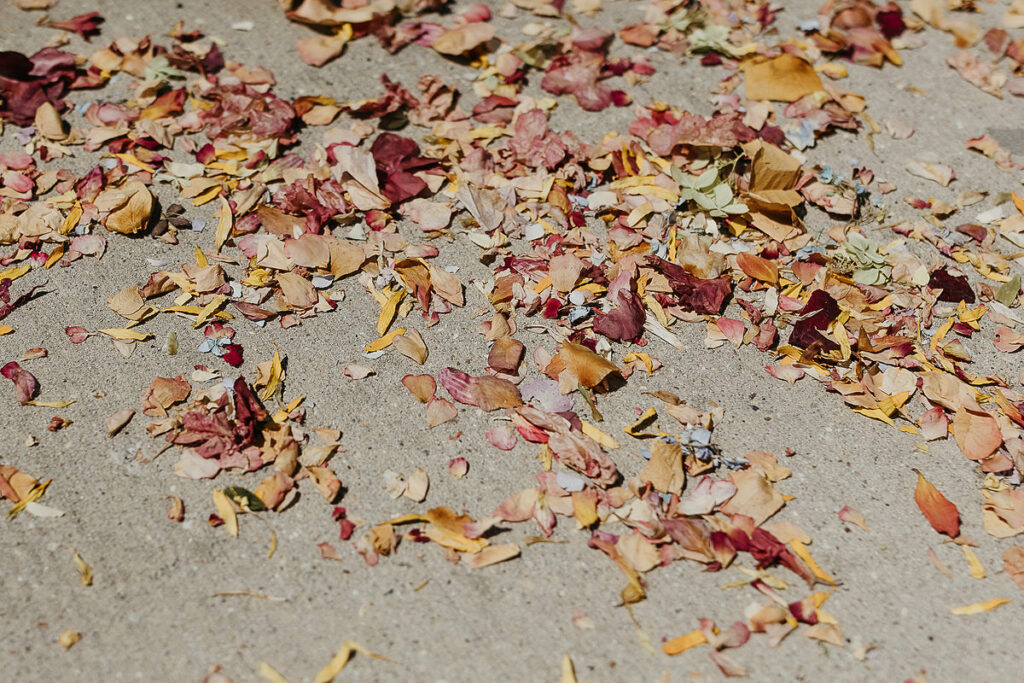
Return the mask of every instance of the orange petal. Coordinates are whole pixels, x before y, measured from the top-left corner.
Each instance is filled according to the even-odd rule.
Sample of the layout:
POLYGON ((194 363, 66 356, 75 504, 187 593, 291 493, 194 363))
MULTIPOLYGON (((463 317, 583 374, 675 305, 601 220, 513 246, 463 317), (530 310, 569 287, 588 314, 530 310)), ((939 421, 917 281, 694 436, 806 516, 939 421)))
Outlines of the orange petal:
POLYGON ((957 507, 947 499, 929 482, 923 476, 919 471, 915 470, 919 477, 914 496, 915 501, 934 529, 953 538, 959 536, 959 513, 957 507))

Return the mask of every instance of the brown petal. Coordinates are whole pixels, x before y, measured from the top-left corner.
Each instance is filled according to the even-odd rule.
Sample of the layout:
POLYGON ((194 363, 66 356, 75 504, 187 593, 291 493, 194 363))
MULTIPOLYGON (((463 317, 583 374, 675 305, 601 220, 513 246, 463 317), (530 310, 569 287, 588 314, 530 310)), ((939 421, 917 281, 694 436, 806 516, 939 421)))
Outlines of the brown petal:
POLYGON ((512 374, 516 372, 523 356, 524 348, 523 343, 508 336, 496 339, 488 354, 488 365, 496 371, 512 374))

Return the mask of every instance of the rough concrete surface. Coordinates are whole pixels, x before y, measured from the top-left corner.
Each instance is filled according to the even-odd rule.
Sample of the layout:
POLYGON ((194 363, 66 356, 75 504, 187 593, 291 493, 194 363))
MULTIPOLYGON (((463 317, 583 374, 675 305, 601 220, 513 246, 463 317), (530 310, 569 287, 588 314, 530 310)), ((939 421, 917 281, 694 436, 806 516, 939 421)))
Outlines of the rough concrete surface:
MULTIPOLYGON (((104 298, 149 276, 147 257, 181 264, 213 235, 183 231, 180 245, 171 247, 149 239, 115 239, 104 258, 28 275, 23 285, 48 281, 48 294, 8 319, 18 332, 0 338, 0 359, 15 359, 31 346, 49 348, 50 357, 27 364, 51 400, 76 400, 63 411, 17 406, 5 390, 0 431, 2 460, 53 481, 43 501, 68 513, 60 519, 40 519, 24 514, 0 525, 0 679, 12 681, 199 681, 215 665, 235 681, 258 680, 258 662, 267 661, 292 681, 310 681, 344 640, 353 640, 393 661, 357 656, 338 680, 425 681, 556 680, 563 653, 571 654, 581 682, 718 679, 722 676, 705 654, 663 655, 660 642, 695 628, 701 616, 731 624, 751 601, 750 590, 721 588, 742 574, 701 572, 698 564, 678 562, 649 575, 648 599, 628 610, 617 605, 623 575, 566 522, 558 527, 555 544, 533 544, 516 560, 475 572, 446 562, 437 546, 404 544, 395 555, 370 568, 343 543, 341 563, 321 559, 316 543, 337 540, 337 527, 314 492, 265 525, 244 520, 238 540, 208 526, 211 482, 179 479, 171 473, 175 457, 145 433, 141 414, 117 438, 108 439, 102 423, 118 408, 134 407, 154 376, 186 374, 204 358, 178 319, 159 317, 148 325, 158 340, 178 328, 182 351, 169 357, 158 343, 142 344, 127 360, 99 340, 71 347, 64 326, 119 327, 104 298), (96 578, 89 588, 79 584, 69 547, 90 562, 96 578), (173 525, 165 516, 170 494, 185 500, 186 522, 173 525), (65 652, 56 639, 66 628, 81 631, 82 641, 65 652), (44 428, 55 411, 74 422, 55 434, 44 428), (275 599, 212 595, 218 591, 249 591, 275 599), (595 628, 579 629, 571 618, 585 612, 595 628), (280 544, 272 559, 266 559, 271 527, 280 544)), ((794 475, 777 487, 794 498, 779 515, 811 533, 815 560, 843 582, 826 605, 850 644, 874 644, 874 654, 861 663, 850 652, 793 635, 773 650, 756 638, 736 654, 755 680, 897 681, 926 672, 929 681, 1020 681, 1021 592, 1000 569, 1004 543, 985 536, 978 511, 980 474, 950 440, 932 443, 928 454, 913 451, 916 438, 855 414, 808 378, 792 387, 765 374, 766 357, 750 347, 704 349, 704 325, 681 325, 685 353, 651 342, 670 363, 651 378, 634 375, 626 389, 602 400, 606 431, 621 434, 645 391, 671 390, 698 407, 714 401, 726 410, 714 437, 726 455, 757 449, 777 453, 794 475), (913 503, 916 466, 953 501, 969 501, 964 533, 982 541, 977 554, 993 576, 981 582, 970 577, 958 546, 941 543, 913 503), (997 597, 1016 598, 1001 610, 970 617, 950 616, 950 607, 997 597), (841 523, 836 512, 846 504, 864 513, 871 533, 841 523), (951 580, 938 572, 926 555, 930 547, 953 572, 951 580)), ((466 305, 423 333, 431 354, 423 370, 396 353, 371 362, 359 357, 362 345, 372 340, 378 309, 353 280, 340 310, 287 330, 238 324, 249 367, 279 349, 288 357, 288 385, 305 396, 309 424, 343 429, 343 452, 332 461, 347 490, 343 503, 352 516, 372 523, 441 503, 479 516, 535 479, 536 454, 527 444, 500 454, 480 438, 491 416, 465 409, 455 423, 427 431, 417 405, 398 382, 408 372, 432 372, 487 351, 471 313, 485 300, 469 286, 466 305), (390 499, 381 482, 384 471, 409 472, 426 469, 432 484, 425 504, 390 499), (344 364, 358 360, 377 373, 357 383, 342 376, 344 364), (448 460, 467 457, 471 471, 463 481, 448 476, 448 460)), ((874 154, 863 137, 839 132, 806 152, 808 160, 846 170, 855 157, 900 188, 884 200, 893 220, 912 215, 901 196, 953 198, 966 188, 1009 193, 1020 179, 963 147, 963 140, 992 130, 1010 150, 1024 155, 1020 98, 995 99, 978 91, 945 65, 953 38, 927 28, 925 47, 904 51, 905 65, 877 70, 852 65, 844 87, 864 95, 877 122, 903 117, 917 128, 908 141, 876 136, 874 154), (906 159, 930 156, 954 166, 959 180, 945 189, 903 172, 906 159)), ((420 48, 390 56, 369 39, 351 44, 343 57, 318 70, 302 64, 293 47, 309 30, 286 20, 273 1, 61 1, 61 17, 97 9, 106 19, 102 37, 166 33, 177 19, 223 40, 227 57, 273 70, 282 97, 321 93, 352 101, 378 94, 380 72, 410 85, 421 72, 458 82, 473 71, 420 48), (254 20, 252 32, 232 31, 233 21, 254 20)), ((652 52, 655 76, 631 92, 638 105, 653 98, 709 114, 708 92, 725 72, 652 52)), ((591 141, 629 124, 628 108, 590 114, 564 103, 551 122, 591 141)), ((6 2, 0 9, 0 47, 32 52, 55 34, 6 2)), ((978 372, 1018 373, 1019 359, 992 350, 990 334, 968 342, 978 372)), ((459 265, 463 281, 489 274, 467 242, 440 245, 442 263, 459 265)), ((615 29, 640 12, 641 3, 605 0, 605 9, 588 22, 615 29)), ((816 2, 785 3, 780 31, 816 14, 816 2)), ((625 476, 638 474, 644 463, 627 445, 614 455, 625 476)), ((812 210, 807 228, 824 231, 835 222, 812 210)), ((259 475, 222 477, 253 488, 259 475)), ((499 31, 512 35, 517 23, 495 18, 499 31)), ((520 525, 509 536, 535 532, 520 525)), ((1 148, 14 148, 8 131, 1 148)))

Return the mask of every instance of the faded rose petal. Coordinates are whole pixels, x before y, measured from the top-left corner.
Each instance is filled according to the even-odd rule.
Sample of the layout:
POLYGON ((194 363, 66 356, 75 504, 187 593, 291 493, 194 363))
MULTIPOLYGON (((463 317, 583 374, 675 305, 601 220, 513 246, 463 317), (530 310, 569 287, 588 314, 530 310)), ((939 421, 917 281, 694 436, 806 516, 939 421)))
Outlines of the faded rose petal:
POLYGON ((984 503, 983 524, 986 532, 998 538, 1010 537, 1024 532, 1024 491, 1020 490, 1006 489, 992 494, 984 503))
POLYGON ((504 522, 521 522, 529 520, 532 516, 539 497, 539 490, 535 488, 522 490, 510 496, 497 507, 493 514, 504 522))
POLYGON ((806 349, 816 345, 823 351, 839 350, 838 344, 822 334, 840 313, 839 305, 832 296, 823 290, 819 289, 812 293, 807 303, 799 313, 799 320, 794 324, 790 337, 789 343, 806 349))
POLYGON ((401 213, 418 225, 425 232, 434 232, 447 228, 451 221, 452 209, 450 205, 421 198, 415 198, 401 206, 401 213))
POLYGON ((630 291, 620 291, 618 298, 618 308, 607 314, 600 314, 594 319, 593 330, 610 338, 622 341, 630 341, 636 339, 642 334, 646 320, 646 312, 639 296, 630 291))
POLYGON ((750 639, 750 630, 742 621, 735 621, 729 628, 720 631, 716 628, 712 619, 701 619, 701 630, 704 634, 709 644, 717 650, 741 647, 750 639))
POLYGON ((507 408, 521 405, 522 401, 517 388, 510 382, 506 380, 489 376, 474 377, 453 368, 444 368, 438 374, 438 378, 441 383, 454 399, 467 405, 476 406, 488 412, 501 408, 507 408))
POLYGON ((185 399, 191 391, 191 385, 180 376, 174 378, 156 377, 142 399, 143 409, 143 415, 166 417, 166 408, 185 399))
POLYGON ((865 531, 869 531, 864 516, 856 510, 848 506, 844 506, 838 513, 838 517, 842 521, 850 524, 854 524, 860 527, 865 531))
POLYGON ((517 370, 525 348, 522 342, 506 336, 495 340, 488 354, 488 365, 496 371, 510 374, 514 374, 517 370))
POLYGON ((376 373, 373 369, 368 367, 359 365, 355 363, 350 363, 344 367, 343 374, 347 377, 356 380, 364 379, 369 376, 376 373))
POLYGON ((479 21, 474 21, 443 32, 434 42, 432 46, 437 52, 445 55, 454 56, 462 55, 473 50, 494 38, 495 30, 492 24, 479 21))
POLYGON ((445 399, 435 398, 429 402, 426 411, 428 426, 431 428, 455 419, 458 415, 458 411, 453 404, 445 399))
POLYGON ((953 428, 956 441, 964 455, 971 460, 983 460, 993 454, 1004 443, 997 419, 985 411, 972 410, 961 406, 955 413, 953 421, 953 428))
POLYGON ((84 342, 91 334, 86 328, 78 326, 65 327, 65 332, 72 343, 76 344, 84 342))
POLYGON ((456 401, 468 405, 476 406, 478 402, 475 379, 467 373, 451 368, 445 368, 438 372, 438 380, 441 384, 456 401))
POLYGON ((462 479, 468 472, 468 461, 462 457, 450 459, 449 466, 449 473, 457 479, 462 479))
POLYGON ((33 399, 38 390, 38 382, 32 374, 25 370, 15 361, 12 361, 0 368, 0 374, 14 383, 16 395, 20 403, 24 404, 33 399))
POLYGON ((511 450, 515 447, 517 440, 515 431, 506 426, 499 426, 491 429, 486 433, 487 440, 494 446, 500 450, 507 451, 511 450))
POLYGON ((102 257, 106 246, 106 239, 100 235, 89 234, 76 236, 72 239, 69 247, 70 251, 75 251, 87 256, 102 257))
POLYGON ((726 677, 746 677, 748 674, 747 669, 734 660, 733 658, 724 652, 719 651, 715 651, 708 654, 711 659, 726 677))
POLYGON ((189 479, 206 479, 215 477, 221 469, 221 464, 215 459, 204 458, 191 448, 184 448, 174 468, 174 473, 178 476, 189 479))
POLYGON ((588 111, 601 111, 613 103, 612 88, 599 81, 601 64, 605 61, 603 55, 583 52, 576 52, 569 55, 560 55, 552 59, 541 82, 542 89, 557 95, 573 95, 580 107, 588 111))
POLYGON ((1013 353, 1024 347, 1024 334, 1017 333, 1005 326, 1001 326, 996 329, 994 343, 995 347, 1000 351, 1007 353, 1013 353))
POLYGON ((573 410, 575 403, 574 394, 563 395, 559 390, 557 381, 546 378, 539 378, 524 384, 521 389, 522 398, 527 401, 536 401, 544 411, 551 413, 561 413, 573 410))
POLYGON ((1024 545, 1019 545, 1007 549, 1003 555, 1004 569, 1013 581, 1024 590, 1024 545))
POLYGON ((587 388, 592 388, 600 384, 611 376, 619 374, 619 369, 615 364, 584 346, 565 341, 560 348, 558 357, 564 365, 566 371, 580 384, 587 388))
POLYGON ((116 434, 131 420, 135 413, 134 409, 125 408, 114 413, 106 422, 106 428, 108 437, 112 437, 116 434))
POLYGON ((310 281, 300 275, 290 272, 285 272, 277 274, 277 281, 283 296, 288 305, 294 308, 303 310, 311 308, 317 303, 319 296, 310 281))
POLYGON ((948 430, 949 421, 944 410, 940 406, 935 406, 926 411, 919 420, 919 430, 922 437, 928 441, 947 438, 948 430))
POLYGON ((765 366, 765 370, 771 375, 776 378, 786 381, 791 385, 806 375, 805 371, 792 365, 775 365, 771 366, 765 366))
POLYGON ((725 317, 721 317, 714 323, 725 337, 736 349, 742 344, 745 330, 745 323, 739 320, 725 317))
POLYGON ((348 40, 343 34, 331 34, 306 38, 298 41, 296 47, 300 57, 308 64, 315 67, 320 67, 341 54, 348 40))
POLYGON ((759 525, 776 513, 786 503, 782 496, 760 472, 751 469, 731 472, 729 478, 737 488, 736 494, 721 506, 721 510, 727 514, 736 514, 745 515, 754 519, 755 523, 759 525))
POLYGON ((504 408, 512 408, 522 404, 522 400, 517 387, 507 380, 484 375, 475 379, 476 389, 477 405, 486 412, 504 408))
POLYGON ((420 375, 405 375, 401 380, 404 386, 422 403, 428 403, 434 398, 436 390, 436 383, 433 377, 428 374, 422 374, 420 375))

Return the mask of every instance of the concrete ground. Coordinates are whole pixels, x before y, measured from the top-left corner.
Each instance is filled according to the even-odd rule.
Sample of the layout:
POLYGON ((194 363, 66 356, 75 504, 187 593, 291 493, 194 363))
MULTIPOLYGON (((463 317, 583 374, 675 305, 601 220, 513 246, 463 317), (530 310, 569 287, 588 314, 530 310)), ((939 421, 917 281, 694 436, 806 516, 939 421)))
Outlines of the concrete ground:
MULTIPOLYGON (((181 264, 213 235, 185 232, 176 248, 148 239, 112 239, 105 257, 26 276, 23 285, 48 281, 48 294, 6 320, 18 331, 0 338, 0 359, 15 359, 30 347, 46 347, 50 357, 24 363, 39 378, 45 399, 77 401, 63 410, 19 406, 5 395, 0 429, 1 459, 52 483, 42 502, 67 512, 54 520, 22 515, 0 525, 0 678, 12 681, 200 681, 213 666, 235 681, 259 680, 259 662, 266 661, 291 681, 311 681, 344 640, 353 640, 392 661, 357 656, 337 680, 424 681, 557 680, 562 655, 571 655, 580 681, 675 681, 722 678, 702 650, 667 658, 661 642, 695 628, 701 616, 732 624, 756 596, 749 588, 722 588, 744 577, 738 570, 706 574, 694 563, 678 562, 648 574, 648 599, 628 610, 617 606, 623 575, 566 522, 558 526, 555 544, 532 544, 518 559, 475 572, 446 562, 437 546, 408 544, 373 568, 337 539, 337 527, 320 497, 308 494, 265 526, 244 518, 238 540, 208 526, 211 482, 178 479, 172 472, 176 454, 155 456, 162 442, 148 438, 140 414, 116 439, 108 439, 103 423, 118 408, 135 407, 154 376, 187 375, 195 364, 208 362, 176 319, 158 317, 149 326, 159 340, 177 328, 182 351, 169 357, 158 343, 142 344, 128 360, 99 338, 72 347, 62 328, 121 326, 104 298, 148 276, 148 258, 181 264), (94 585, 80 585, 71 547, 92 566, 94 585), (185 500, 185 523, 167 521, 168 495, 185 500), (316 544, 326 540, 340 548, 342 562, 322 559, 316 544), (81 632, 82 641, 65 652, 56 640, 68 628, 81 632), (57 412, 74 422, 61 432, 45 430, 57 412), (266 558, 272 527, 280 544, 272 559, 266 558)), ((750 347, 704 350, 704 325, 679 326, 684 354, 653 341, 667 368, 649 378, 637 376, 602 403, 606 431, 620 434, 650 391, 671 390, 698 407, 714 401, 726 409, 714 438, 727 455, 762 449, 779 455, 794 475, 777 487, 794 498, 779 515, 810 532, 815 560, 842 582, 827 605, 848 643, 843 649, 792 635, 774 650, 756 637, 734 654, 756 680, 896 681, 926 674, 928 681, 1021 681, 1019 649, 1024 596, 1000 568, 1007 541, 992 539, 981 528, 980 472, 949 441, 933 442, 929 454, 914 451, 917 438, 855 414, 809 379, 791 387, 762 371, 768 357, 750 347), (959 506, 989 578, 972 579, 959 547, 941 543, 914 504, 915 466, 959 506), (951 616, 949 607, 1011 596, 1012 604, 974 617, 951 616), (870 532, 842 523, 836 512, 846 504, 864 513, 870 532), (930 547, 953 573, 947 579, 927 558, 930 547), (875 646, 863 662, 851 655, 859 644, 875 646)), ((487 351, 471 313, 486 301, 470 286, 466 305, 423 333, 431 354, 422 370, 397 353, 367 362, 359 349, 374 338, 378 308, 353 280, 339 311, 285 330, 238 325, 249 369, 279 348, 287 356, 289 395, 305 394, 309 425, 342 429, 344 451, 332 461, 347 490, 342 503, 353 516, 372 523, 437 504, 484 515, 508 495, 534 482, 535 451, 523 445, 501 454, 482 440, 489 416, 464 410, 458 421, 430 431, 399 379, 408 372, 432 372, 487 351), (430 474, 431 488, 425 504, 390 499, 381 481, 386 469, 410 474, 418 466, 430 474), (343 377, 341 368, 357 359, 377 372, 361 382, 343 377), (460 481, 447 474, 448 461, 458 455, 470 461, 469 475, 460 481)), ((873 154, 862 135, 837 134, 805 152, 810 161, 848 170, 854 157, 899 188, 884 200, 893 220, 915 215, 902 196, 953 198, 971 188, 994 194, 1020 188, 1020 172, 1008 173, 963 146, 966 139, 996 129, 1004 145, 1024 157, 1020 98, 995 99, 962 80, 944 61, 953 49, 951 36, 927 28, 924 48, 903 51, 905 65, 881 70, 852 66, 843 86, 864 95, 874 120, 907 119, 917 130, 908 141, 877 135, 873 154), (929 156, 954 166, 959 180, 943 188, 903 172, 907 159, 929 156)), ((120 35, 164 34, 178 20, 224 40, 227 57, 273 70, 281 97, 321 93, 350 101, 378 95, 380 72, 411 86, 420 73, 438 73, 451 82, 471 78, 473 71, 420 48, 389 56, 370 39, 353 43, 343 57, 318 70, 303 64, 292 47, 309 30, 286 20, 273 1, 63 1, 53 13, 62 17, 97 9, 107 20, 96 46, 120 35), (231 30, 232 22, 253 20, 250 32, 231 30)), ((638 105, 655 98, 708 114, 710 88, 723 73, 653 51, 656 76, 631 92, 638 105)), ((0 47, 32 52, 55 34, 6 2, 0 9, 0 47)), ((629 123, 628 109, 586 114, 566 102, 551 123, 592 141, 629 123)), ((1019 373, 1021 360, 992 350, 991 332, 968 343, 978 372, 1019 373)), ((459 265, 463 281, 488 274, 463 241, 442 246, 441 263, 459 265)), ((591 21, 617 29, 641 9, 626 0, 609 0, 591 21)), ((785 3, 780 31, 816 14, 814 2, 785 3)), ((614 455, 625 475, 637 475, 644 462, 626 446, 614 455)), ((499 33, 514 42, 517 23, 495 18, 499 33)), ((808 229, 825 230, 834 223, 812 210, 808 229)), ((217 479, 253 487, 261 475, 217 479)), ((520 524, 504 535, 511 540, 536 531, 520 524)), ((70 46, 84 53, 89 48, 75 37, 70 46)))

